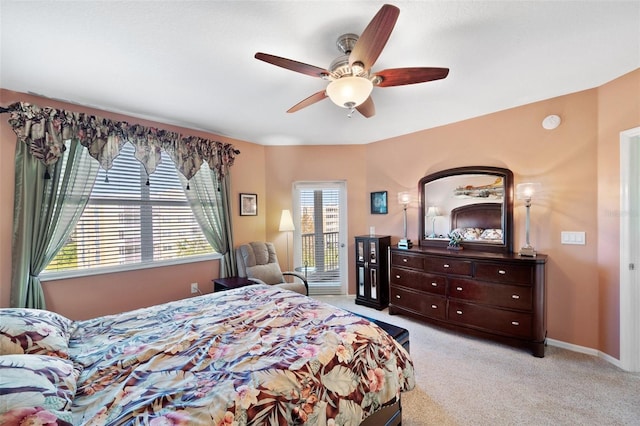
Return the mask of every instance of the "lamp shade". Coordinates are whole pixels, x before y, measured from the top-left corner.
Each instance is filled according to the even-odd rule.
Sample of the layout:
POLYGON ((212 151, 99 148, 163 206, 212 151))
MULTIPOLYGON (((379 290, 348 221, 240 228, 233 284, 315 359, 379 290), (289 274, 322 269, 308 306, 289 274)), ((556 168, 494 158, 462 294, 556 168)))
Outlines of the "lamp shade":
POLYGON ((535 194, 540 192, 541 188, 541 183, 522 183, 517 185, 516 190, 516 195, 517 199, 522 200, 531 200, 535 194))
POLYGON ((405 205, 409 204, 411 200, 411 196, 409 192, 399 192, 398 195, 398 203, 404 205, 405 205))
POLYGON ((372 82, 366 78, 362 77, 346 76, 333 81, 326 87, 326 92, 330 99, 337 105, 344 108, 353 108, 365 102, 371 93, 373 88, 372 82))
POLYGON ((286 209, 285 209, 283 210, 282 210, 279 228, 280 233, 281 232, 290 231, 294 231, 295 227, 293 221, 290 210, 286 209))
POLYGON ((429 217, 435 217, 440 216, 440 213, 438 207, 434 206, 433 206, 428 207, 428 208, 426 216, 429 217))

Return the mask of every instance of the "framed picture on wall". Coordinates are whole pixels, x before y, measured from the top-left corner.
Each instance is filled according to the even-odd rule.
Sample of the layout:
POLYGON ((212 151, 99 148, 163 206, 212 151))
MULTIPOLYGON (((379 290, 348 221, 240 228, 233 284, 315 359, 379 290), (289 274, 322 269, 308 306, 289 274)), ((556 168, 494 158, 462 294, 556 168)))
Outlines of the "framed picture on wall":
POLYGON ((239 208, 241 216, 257 216, 257 194, 244 193, 240 193, 239 200, 239 208))
POLYGON ((380 191, 376 192, 371 192, 371 214, 388 214, 387 195, 387 191, 380 191))

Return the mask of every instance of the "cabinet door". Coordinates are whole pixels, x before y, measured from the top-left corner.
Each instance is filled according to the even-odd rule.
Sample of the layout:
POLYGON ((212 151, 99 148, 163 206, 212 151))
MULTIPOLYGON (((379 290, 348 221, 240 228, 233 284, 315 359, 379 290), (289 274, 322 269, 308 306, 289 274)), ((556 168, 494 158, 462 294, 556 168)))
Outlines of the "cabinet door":
POLYGON ((363 264, 358 264, 356 272, 357 278, 357 297, 375 301, 379 300, 380 295, 379 289, 380 283, 379 268, 373 267, 369 263, 368 267, 363 264))
POLYGON ((356 273, 357 277, 358 295, 359 297, 364 298, 366 297, 366 281, 365 283, 366 275, 366 269, 364 265, 362 264, 358 264, 356 273))
POLYGON ((379 262, 379 252, 378 241, 376 240, 370 240, 368 245, 369 249, 369 263, 373 266, 378 264, 379 262))
POLYGON ((367 272, 368 266, 367 241, 364 239, 356 238, 355 245, 356 243, 356 272, 357 294, 358 297, 363 299, 367 297, 367 272))
POLYGON ((369 296, 371 300, 378 300, 379 296, 378 288, 379 278, 379 268, 370 266, 369 271, 369 282, 370 294, 369 296))
POLYGON ((363 240, 356 240, 356 261, 359 262, 365 262, 365 241, 363 240))

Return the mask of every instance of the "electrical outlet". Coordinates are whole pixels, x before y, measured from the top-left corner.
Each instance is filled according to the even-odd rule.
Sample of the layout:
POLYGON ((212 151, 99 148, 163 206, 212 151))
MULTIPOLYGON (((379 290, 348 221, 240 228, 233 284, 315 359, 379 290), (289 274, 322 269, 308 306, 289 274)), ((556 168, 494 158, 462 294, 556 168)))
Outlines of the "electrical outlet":
POLYGON ((192 294, 200 292, 199 291, 198 284, 196 281, 195 283, 191 283, 190 286, 191 292, 192 294))

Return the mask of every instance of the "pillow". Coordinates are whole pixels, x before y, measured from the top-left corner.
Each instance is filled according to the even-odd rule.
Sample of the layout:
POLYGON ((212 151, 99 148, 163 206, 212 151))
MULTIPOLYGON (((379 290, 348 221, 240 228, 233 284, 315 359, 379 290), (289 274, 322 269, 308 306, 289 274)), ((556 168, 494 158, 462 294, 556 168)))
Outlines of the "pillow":
POLYGON ((452 233, 456 233, 461 236, 463 240, 476 240, 481 237, 480 236, 483 231, 481 228, 477 228, 470 227, 466 228, 456 228, 456 229, 452 231, 452 233))
POLYGON ((76 391, 77 381, 80 371, 75 369, 73 364, 70 360, 42 355, 8 355, 0 356, 0 389, 2 389, 2 404, 0 404, 0 424, 30 424, 49 425, 72 424, 71 404, 76 391))
POLYGON ((68 342, 75 323, 69 319, 56 313, 44 310, 21 308, 1 308, 0 313, 0 355, 19 354, 36 354, 57 356, 63 358, 68 358, 68 342))
POLYGON ((500 242, 503 238, 502 229, 485 229, 480 236, 480 239, 487 240, 500 240, 500 242))
POLYGON ((247 278, 256 278, 268 284, 278 284, 284 282, 283 276, 280 269, 278 264, 274 263, 263 265, 258 265, 246 268, 247 278))

